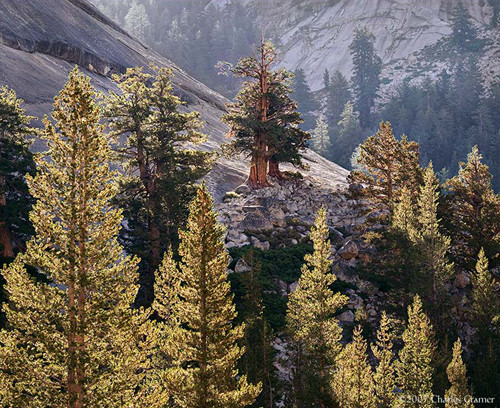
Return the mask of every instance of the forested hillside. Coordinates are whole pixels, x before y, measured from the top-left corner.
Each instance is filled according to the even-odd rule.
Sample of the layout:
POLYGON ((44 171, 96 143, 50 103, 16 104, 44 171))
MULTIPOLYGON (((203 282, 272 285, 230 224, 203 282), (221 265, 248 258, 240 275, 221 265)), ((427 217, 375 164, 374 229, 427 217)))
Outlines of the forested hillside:
MULTIPOLYGON (((344 1, 268 1, 100 0, 98 5, 114 22, 85 0, 25 0, 0 5, 0 408, 438 408, 500 408, 500 195, 496 192, 500 162, 500 83, 495 75, 499 7, 496 1, 455 0, 452 8, 428 3, 426 21, 445 21, 450 30, 412 55, 416 60, 388 62, 381 53, 373 21, 385 21, 387 3, 415 10, 415 0, 359 0, 356 12, 344 1), (264 30, 284 4, 295 18, 274 22, 275 29, 294 23, 309 34, 321 18, 331 22, 332 9, 370 16, 366 25, 356 23, 346 49, 351 66, 347 72, 319 66, 322 86, 316 88, 307 67, 285 67, 289 52, 274 30, 268 39, 264 30), (226 98, 194 78, 189 72, 227 94, 226 98), (170 54, 186 71, 159 53, 170 54), (351 168, 347 171, 327 158, 351 168)), ((410 19, 411 32, 420 24, 410 19)))
MULTIPOLYGON (((378 17, 370 16, 370 5, 360 5, 359 10, 344 8, 338 21, 344 21, 346 13, 351 13, 355 23, 337 22, 334 11, 343 3, 313 2, 308 6, 279 4, 272 6, 257 2, 223 2, 211 1, 163 2, 135 1, 130 4, 121 0, 94 0, 96 4, 109 16, 147 44, 170 58, 196 77, 229 97, 234 96, 238 81, 221 76, 216 66, 219 61, 235 62, 239 57, 254 50, 260 36, 258 25, 276 42, 281 52, 281 64, 295 68, 295 97, 304 115, 303 129, 313 131, 322 115, 327 127, 320 123, 311 146, 329 159, 347 168, 352 168, 351 159, 356 146, 376 130, 381 120, 391 120, 397 135, 405 134, 420 143, 422 150, 422 165, 432 160, 439 174, 456 174, 458 160, 464 160, 473 145, 478 145, 494 174, 500 174, 500 115, 500 73, 497 69, 500 59, 498 44, 498 5, 494 0, 482 6, 477 1, 429 6, 428 15, 418 10, 428 20, 423 27, 406 16, 402 4, 395 4, 395 14, 401 25, 383 29, 375 23, 383 17, 386 5, 381 5, 378 17), (321 26, 327 18, 344 34, 338 36, 327 24, 318 35, 309 32, 311 25, 321 26), (380 59, 380 67, 355 58, 365 51, 380 59), (402 38, 408 35, 417 38, 411 46, 405 47, 395 41, 398 35, 402 38), (366 27, 366 38, 348 37, 344 36, 355 31, 357 27, 366 27), (319 39, 330 33, 339 38, 328 46, 319 39), (290 41, 290 35, 298 44, 309 38, 309 44, 299 51, 290 41), (276 21, 269 17, 280 9, 284 15, 283 21, 276 21), (321 63, 305 66, 311 53, 321 63), (397 52, 387 45, 392 40, 397 52)), ((409 11, 415 5, 407 4, 409 11)))

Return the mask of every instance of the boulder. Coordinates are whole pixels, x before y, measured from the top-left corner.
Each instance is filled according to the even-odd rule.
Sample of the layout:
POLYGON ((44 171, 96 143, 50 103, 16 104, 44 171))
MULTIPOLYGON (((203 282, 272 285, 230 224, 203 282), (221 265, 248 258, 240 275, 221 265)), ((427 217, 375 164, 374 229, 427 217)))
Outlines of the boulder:
POLYGON ((268 211, 264 209, 257 211, 248 212, 245 217, 240 226, 245 230, 249 230, 253 231, 258 230, 269 230, 273 228, 273 223, 271 222, 270 215, 268 211))
POLYGON ((235 191, 237 194, 246 195, 251 193, 251 188, 245 184, 243 184, 239 186, 235 189, 235 191))
POLYGON ((343 323, 353 323, 355 318, 355 317, 354 313, 350 310, 344 312, 338 316, 338 320, 343 323))
POLYGON ((251 270, 251 267, 247 264, 243 258, 242 258, 238 260, 235 266, 234 271, 238 273, 242 273, 247 272, 251 270))
POLYGON ((349 240, 339 249, 338 254, 341 258, 345 260, 349 260, 353 259, 357 257, 359 253, 359 248, 357 244, 353 241, 349 240))
POLYGON ((292 293, 296 291, 298 286, 298 281, 296 282, 294 282, 289 285, 289 292, 292 293))
POLYGON ((471 280, 467 273, 463 271, 457 273, 454 283, 455 287, 462 289, 466 287, 470 284, 471 280))

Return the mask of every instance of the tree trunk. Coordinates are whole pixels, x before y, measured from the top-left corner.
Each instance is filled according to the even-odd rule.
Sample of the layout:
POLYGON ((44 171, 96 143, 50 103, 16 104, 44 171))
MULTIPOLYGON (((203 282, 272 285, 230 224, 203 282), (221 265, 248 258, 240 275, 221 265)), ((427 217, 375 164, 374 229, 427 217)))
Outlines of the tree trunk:
POLYGON ((252 157, 250 172, 247 183, 248 186, 253 189, 257 189, 271 186, 267 179, 267 169, 266 148, 265 144, 259 141, 258 145, 258 149, 252 157))
MULTIPOLYGON (((5 220, 0 220, 0 246, 2 249, 2 257, 7 258, 14 258, 13 241, 12 236, 9 228, 5 220)), ((5 194, 3 192, 0 196, 0 207, 5 207, 7 203, 5 194)), ((4 177, 0 175, 0 186, 4 186, 4 177)))
POLYGON ((268 175, 275 178, 279 180, 281 180, 285 179, 285 178, 284 174, 280 171, 279 166, 279 162, 272 158, 269 161, 269 168, 268 175))

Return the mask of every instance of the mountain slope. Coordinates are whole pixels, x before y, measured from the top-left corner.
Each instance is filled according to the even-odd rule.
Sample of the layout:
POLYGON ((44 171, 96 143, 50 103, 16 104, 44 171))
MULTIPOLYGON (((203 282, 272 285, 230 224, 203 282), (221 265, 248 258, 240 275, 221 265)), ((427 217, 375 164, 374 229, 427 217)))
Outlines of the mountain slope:
MULTIPOLYGON (((323 73, 326 68, 332 73, 337 69, 350 78, 352 66, 349 48, 356 27, 367 27, 376 37, 376 50, 387 67, 407 64, 418 58, 415 54, 451 33, 451 21, 457 0, 310 0, 306 1, 284 0, 244 0, 258 15, 266 36, 276 40, 282 59, 282 64, 290 69, 304 68, 312 90, 320 90, 323 85, 323 73)), ((492 17, 493 11, 485 0, 462 0, 477 26, 486 29, 492 17)), ((494 72, 484 71, 488 75, 500 75, 500 47, 497 42, 496 64, 489 64, 495 67, 494 72)), ((230 0, 212 0, 212 4, 223 6, 230 0)), ((494 30, 489 30, 489 34, 494 35, 494 30)), ((487 55, 491 60, 491 52, 487 55)))
MULTIPOLYGON (((133 38, 84 0, 22 0, 0 2, 0 85, 7 84, 18 92, 19 96, 25 100, 28 112, 39 117, 50 112, 53 98, 65 83, 69 71, 76 63, 91 78, 94 85, 101 91, 107 91, 114 88, 110 78, 112 74, 122 72, 128 67, 145 66, 152 62, 158 65, 171 67, 174 72, 175 91, 186 103, 187 109, 199 111, 206 124, 204 131, 211 137, 201 148, 212 150, 217 149, 225 140, 226 127, 219 120, 225 109, 226 99, 188 75, 168 60, 149 49, 133 38)), ((244 181, 247 170, 247 160, 240 158, 229 160, 221 158, 207 179, 217 198, 244 181)), ((311 152, 306 154, 312 169, 308 174, 319 182, 334 185, 344 185, 347 171, 311 152)))

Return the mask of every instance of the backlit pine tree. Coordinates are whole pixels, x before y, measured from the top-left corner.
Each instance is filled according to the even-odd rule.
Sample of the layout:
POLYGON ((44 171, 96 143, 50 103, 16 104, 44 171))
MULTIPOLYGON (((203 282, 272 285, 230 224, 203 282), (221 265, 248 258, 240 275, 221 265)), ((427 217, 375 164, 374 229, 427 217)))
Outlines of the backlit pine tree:
POLYGON ((495 193, 491 184, 492 176, 487 165, 481 162, 482 158, 476 145, 469 155, 466 163, 460 163, 458 174, 446 182, 445 187, 448 193, 445 198, 446 209, 445 213, 450 229, 450 235, 453 239, 453 245, 460 256, 456 259, 461 265, 472 268, 481 248, 483 248, 488 259, 496 260, 500 251, 500 196, 495 193))
POLYGON ((418 193, 421 182, 421 169, 419 163, 419 147, 417 143, 408 141, 405 135, 399 142, 394 136, 390 122, 382 122, 376 135, 370 136, 360 146, 359 156, 357 162, 359 169, 352 172, 348 179, 361 187, 354 192, 355 198, 366 199, 369 204, 366 208, 367 215, 376 219, 390 218, 395 205, 399 200, 400 190, 405 186, 415 197, 418 193))
POLYGON ((424 183, 420 190, 420 194, 418 198, 418 214, 417 218, 418 222, 418 229, 414 237, 418 253, 419 274, 424 282, 426 287, 431 287, 429 293, 433 311, 433 319, 439 326, 440 331, 444 331, 444 321, 446 313, 445 292, 444 286, 451 278, 454 272, 454 265, 448 261, 448 255, 451 245, 451 239, 440 232, 440 221, 438 217, 439 183, 434 173, 432 163, 424 170, 424 183))
POLYGON ((229 112, 221 118, 230 128, 228 136, 235 138, 231 144, 234 151, 248 154, 251 160, 250 172, 247 184, 252 188, 261 188, 269 185, 267 175, 281 179, 283 176, 279 168, 279 163, 291 163, 298 166, 302 164, 301 151, 306 147, 306 143, 310 138, 309 133, 303 131, 298 127, 302 122, 301 116, 297 109, 297 103, 290 98, 293 75, 283 68, 275 70, 271 68, 276 58, 276 52, 274 46, 269 42, 262 42, 259 48, 259 55, 240 59, 234 67, 229 64, 221 64, 222 72, 230 72, 236 77, 247 79, 236 97, 236 102, 228 104, 229 112))
POLYGON ((244 340, 245 352, 241 360, 243 371, 247 376, 248 380, 253 383, 262 383, 262 391, 253 405, 257 407, 273 408, 274 404, 275 385, 273 360, 274 350, 271 344, 274 338, 273 332, 264 315, 264 308, 262 295, 261 272, 261 263, 257 260, 253 251, 251 251, 243 257, 249 269, 241 274, 241 281, 244 292, 242 303, 242 310, 241 317, 245 324, 244 329, 244 340))
POLYGON ((336 279, 332 271, 331 248, 327 223, 327 211, 323 207, 319 212, 310 235, 314 249, 313 254, 306 256, 296 291, 290 294, 287 312, 287 328, 291 338, 295 364, 295 370, 293 374, 293 385, 296 403, 298 407, 308 407, 313 406, 326 407, 331 405, 331 397, 329 391, 330 371, 341 348, 340 342, 342 333, 337 320, 334 315, 346 302, 346 296, 334 292, 329 288, 336 279))
POLYGON ((33 118, 25 114, 25 110, 21 106, 22 100, 18 99, 15 91, 4 86, 0 88, 0 266, 6 258, 14 258, 16 248, 24 247, 24 243, 32 232, 28 218, 28 214, 32 201, 24 177, 26 173, 33 173, 34 169, 33 157, 29 150, 30 143, 27 136, 36 132, 29 125, 33 118))
POLYGON ((149 18, 144 5, 139 3, 134 0, 128 12, 125 17, 125 28, 127 32, 141 41, 145 41, 149 32, 150 24, 149 18))
POLYGON ((377 401, 375 391, 372 369, 368 362, 367 351, 367 341, 363 338, 361 327, 354 328, 353 341, 347 344, 336 360, 336 365, 333 373, 332 388, 336 402, 340 407, 347 408, 373 408, 377 407, 377 401))
POLYGON ((321 114, 316 121, 316 126, 313 132, 312 142, 314 150, 322 155, 326 155, 330 149, 330 145, 328 125, 321 114))
MULTIPOLYGON (((229 256, 224 247, 223 228, 217 221, 217 216, 213 211, 213 201, 204 185, 198 191, 190 206, 190 212, 186 229, 180 232, 181 240, 179 250, 181 258, 176 275, 179 276, 178 295, 172 315, 180 325, 176 332, 177 339, 174 352, 176 372, 175 377, 177 382, 173 393, 176 406, 184 408, 233 408, 244 407, 252 404, 260 392, 261 386, 249 384, 245 375, 240 376, 236 368, 238 360, 242 357, 245 349, 237 345, 244 337, 244 325, 233 325, 236 313, 226 271, 229 261, 229 256)), ((170 264, 170 273, 162 276, 173 275, 174 264, 170 264)))
POLYGON ((106 113, 113 136, 126 137, 125 146, 118 146, 119 157, 125 169, 125 174, 121 180, 121 191, 117 201, 124 210, 124 214, 127 221, 120 237, 128 252, 141 256, 141 286, 138 304, 150 305, 153 300, 154 274, 162 259, 162 255, 171 247, 176 250, 178 243, 177 230, 183 226, 187 218, 188 206, 196 191, 196 182, 209 171, 211 164, 211 154, 196 150, 192 146, 202 142, 207 138, 199 131, 202 126, 197 112, 184 113, 180 110, 183 104, 179 97, 174 95, 171 79, 172 73, 170 69, 150 66, 152 73, 145 73, 142 68, 128 69, 126 73, 112 78, 122 93, 111 93, 106 100, 106 113))
POLYGON ((474 408, 474 404, 470 401, 471 397, 471 394, 469 390, 466 367, 462 359, 462 346, 460 338, 455 343, 453 349, 453 355, 452 360, 448 366, 446 371, 447 373, 448 379, 451 385, 445 394, 445 408, 474 408))
POLYGON ((395 398, 395 390, 396 386, 395 381, 395 370, 393 364, 393 360, 394 356, 392 348, 393 348, 392 340, 390 331, 389 320, 385 312, 383 312, 379 329, 377 333, 377 340, 376 345, 371 346, 374 355, 378 362, 375 372, 373 376, 375 392, 377 400, 377 406, 381 408, 390 408, 395 398))
POLYGON ((489 263, 486 257, 483 248, 479 253, 478 259, 475 270, 472 276, 472 295, 473 299, 472 306, 472 319, 471 323, 479 330, 479 333, 482 338, 488 337, 488 331, 491 327, 494 318, 500 314, 500 301, 495 289, 495 281, 489 269, 489 263))
POLYGON ((404 344, 403 348, 399 353, 399 359, 396 365, 397 378, 396 382, 401 391, 396 398, 394 407, 403 408, 415 407, 420 408, 428 408, 433 407, 432 379, 434 370, 432 364, 436 349, 434 341, 434 337, 432 325, 422 309, 422 302, 418 294, 414 299, 413 305, 408 307, 408 323, 402 337, 404 344))
POLYGON ((137 290, 137 260, 127 257, 116 239, 122 220, 121 212, 110 204, 117 191, 116 173, 108 168, 111 154, 89 80, 74 69, 71 73, 68 82, 56 98, 53 113, 54 125, 45 117, 43 136, 47 141, 49 161, 37 156, 37 175, 27 179, 36 203, 30 215, 36 234, 27 245, 27 250, 2 272, 7 282, 6 287, 9 302, 5 310, 8 322, 7 329, 0 332, 0 399, 4 406, 33 408, 44 407, 64 408, 137 407, 144 399, 146 390, 141 387, 154 339, 148 311, 131 309, 137 290), (27 271, 25 265, 35 268, 43 279, 37 280, 27 271))

